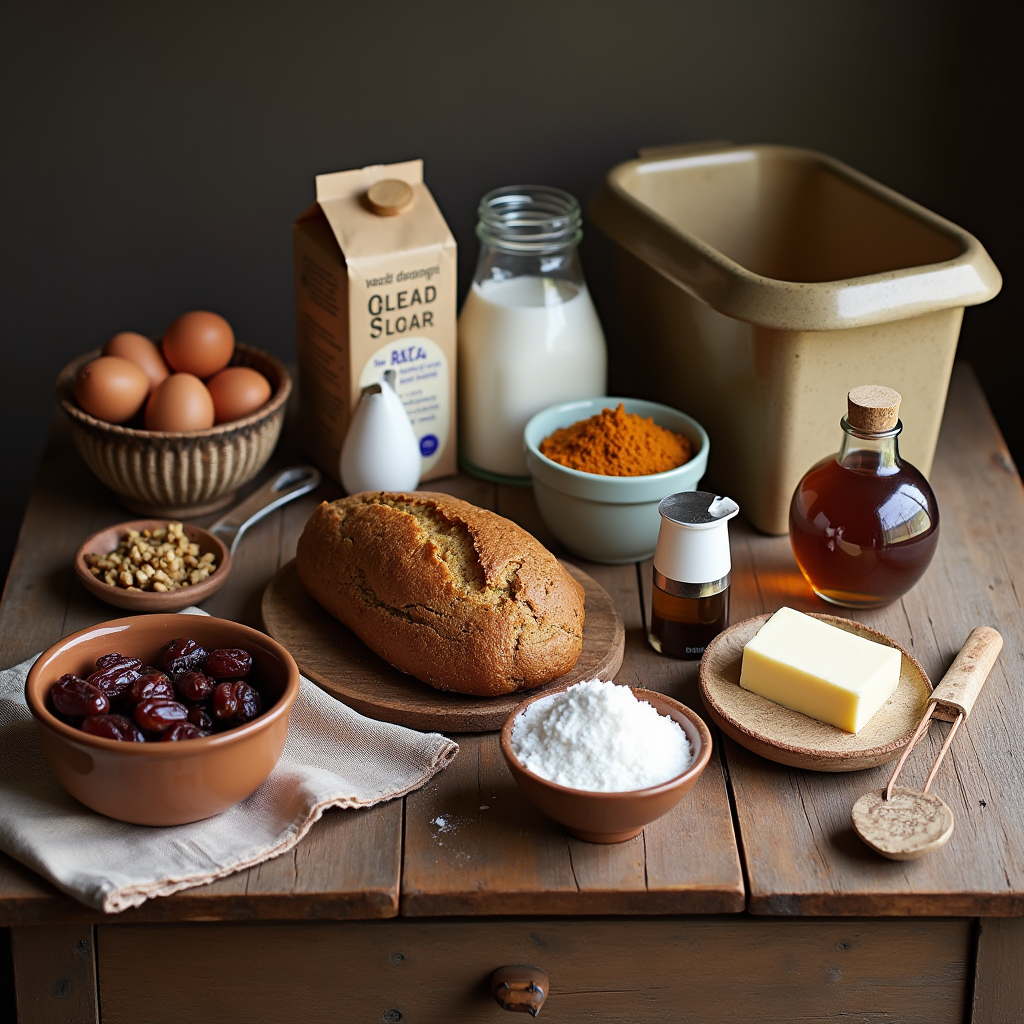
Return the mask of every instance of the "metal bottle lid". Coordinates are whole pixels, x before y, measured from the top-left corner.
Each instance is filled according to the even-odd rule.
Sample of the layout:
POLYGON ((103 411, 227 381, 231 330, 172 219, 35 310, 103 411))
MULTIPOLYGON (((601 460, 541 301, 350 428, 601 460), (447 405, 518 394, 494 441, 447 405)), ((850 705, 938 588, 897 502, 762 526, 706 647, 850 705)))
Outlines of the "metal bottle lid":
POLYGON ((655 580, 664 589, 689 597, 709 596, 729 586, 731 563, 727 522, 739 512, 739 506, 731 499, 700 490, 669 495, 659 503, 659 512, 662 518, 654 560, 655 580), (671 583, 688 585, 681 589, 671 583))
POLYGON ((659 503, 658 510, 663 519, 680 526, 702 529, 722 524, 738 513, 739 507, 732 499, 701 491, 689 491, 672 494, 666 497, 659 503))

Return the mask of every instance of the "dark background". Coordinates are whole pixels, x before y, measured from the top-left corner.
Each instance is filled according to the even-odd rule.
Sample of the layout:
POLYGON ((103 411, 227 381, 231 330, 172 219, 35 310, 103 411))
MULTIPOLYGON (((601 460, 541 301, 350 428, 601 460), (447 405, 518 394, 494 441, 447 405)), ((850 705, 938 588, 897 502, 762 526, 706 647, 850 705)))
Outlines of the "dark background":
MULTIPOLYGON (((797 144, 830 153, 969 229, 985 244, 1007 281, 1000 298, 966 313, 959 353, 974 364, 1020 465, 1024 439, 1015 407, 1021 378, 1017 360, 1021 274, 1018 158, 1020 6, 933 0, 630 2, 321 2, 294 0, 289 3, 7 3, 2 26, 0 424, 3 457, 0 511, 0 570, 5 573, 54 407, 51 383, 67 360, 125 328, 158 335, 176 314, 195 307, 220 311, 241 339, 289 359, 294 357, 290 221, 312 201, 315 173, 423 156, 428 182, 460 243, 463 290, 475 263, 474 212, 479 195, 498 185, 522 182, 552 183, 586 199, 608 169, 644 146, 717 138, 797 144)), ((582 246, 586 272, 615 351, 617 336, 610 245, 590 230, 582 246)))

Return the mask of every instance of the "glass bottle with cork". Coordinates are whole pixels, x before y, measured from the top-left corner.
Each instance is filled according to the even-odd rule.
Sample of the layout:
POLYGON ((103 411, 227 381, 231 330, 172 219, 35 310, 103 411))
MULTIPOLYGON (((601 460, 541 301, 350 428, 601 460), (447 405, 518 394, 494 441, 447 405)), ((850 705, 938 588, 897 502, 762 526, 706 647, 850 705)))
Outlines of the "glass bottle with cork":
POLYGON ((920 579, 930 563, 938 541, 939 515, 935 496, 922 473, 900 458, 897 439, 903 428, 898 415, 902 396, 891 388, 869 384, 848 392, 848 412, 841 422, 843 437, 839 452, 817 463, 803 476, 794 493, 790 509, 790 540, 799 568, 816 594, 832 604, 856 608, 878 607, 890 603, 908 591, 920 579))
POLYGON ((707 645, 728 625, 731 576, 731 556, 727 522, 739 512, 739 506, 731 499, 700 490, 670 494, 658 506, 661 522, 654 560, 651 623, 648 636, 651 646, 659 653, 682 659, 696 660, 702 656, 707 645))

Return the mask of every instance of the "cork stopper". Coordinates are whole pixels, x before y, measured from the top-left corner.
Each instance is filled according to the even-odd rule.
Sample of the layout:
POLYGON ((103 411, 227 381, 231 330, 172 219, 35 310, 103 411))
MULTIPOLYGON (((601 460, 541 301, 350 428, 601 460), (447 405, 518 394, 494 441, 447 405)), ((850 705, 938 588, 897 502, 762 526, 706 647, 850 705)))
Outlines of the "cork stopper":
POLYGON ((897 425, 899 409, 902 397, 896 390, 879 385, 866 385, 855 388, 848 393, 848 420, 851 426, 864 432, 879 433, 891 430, 897 425))
POLYGON ((412 206, 414 198, 414 194, 410 185, 403 181, 395 179, 385 179, 377 182, 369 188, 366 194, 367 201, 373 212, 381 216, 396 216, 402 214, 412 206))

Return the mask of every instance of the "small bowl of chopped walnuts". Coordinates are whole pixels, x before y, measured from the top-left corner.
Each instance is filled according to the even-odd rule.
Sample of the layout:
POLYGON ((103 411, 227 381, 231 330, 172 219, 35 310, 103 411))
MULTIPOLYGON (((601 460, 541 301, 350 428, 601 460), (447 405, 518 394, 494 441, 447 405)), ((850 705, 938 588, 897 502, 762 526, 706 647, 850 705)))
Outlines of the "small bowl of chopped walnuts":
POLYGON ((137 612, 172 612, 199 603, 209 597, 224 584, 231 566, 231 555, 227 546, 215 535, 197 526, 164 520, 148 519, 120 523, 94 534, 79 548, 74 561, 76 575, 89 592, 115 607, 137 612))

